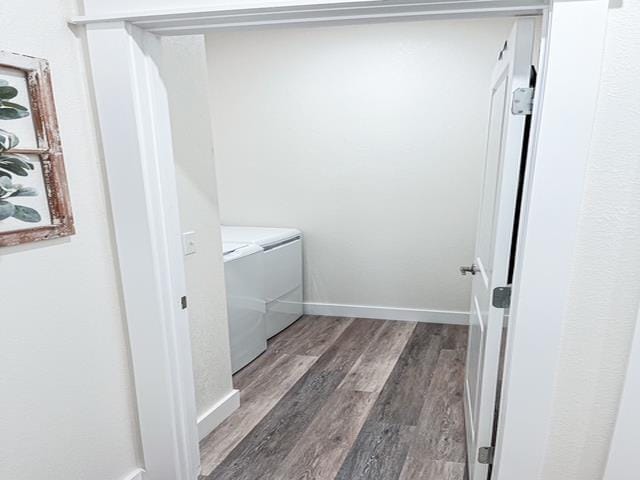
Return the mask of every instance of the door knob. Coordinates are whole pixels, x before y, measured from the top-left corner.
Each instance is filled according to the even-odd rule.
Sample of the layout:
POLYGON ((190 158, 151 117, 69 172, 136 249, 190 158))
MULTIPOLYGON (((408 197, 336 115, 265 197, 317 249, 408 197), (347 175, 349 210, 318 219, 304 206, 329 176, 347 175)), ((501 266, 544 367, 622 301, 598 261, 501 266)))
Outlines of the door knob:
POLYGON ((480 271, 478 267, 474 264, 473 264, 469 266, 462 266, 459 268, 460 272, 463 276, 466 276, 468 272, 472 275, 474 275, 480 271))

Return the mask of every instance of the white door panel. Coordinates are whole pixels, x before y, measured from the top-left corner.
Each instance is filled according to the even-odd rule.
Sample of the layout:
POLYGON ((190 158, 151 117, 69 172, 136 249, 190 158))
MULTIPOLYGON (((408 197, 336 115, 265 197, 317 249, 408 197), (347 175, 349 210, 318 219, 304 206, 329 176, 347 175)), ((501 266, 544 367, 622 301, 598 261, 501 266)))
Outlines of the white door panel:
POLYGON ((489 466, 478 462, 478 448, 492 446, 496 395, 505 310, 492 306, 492 293, 495 288, 507 285, 514 217, 525 128, 525 117, 511 113, 512 92, 516 89, 528 87, 533 48, 534 30, 534 20, 529 17, 517 20, 494 71, 490 91, 490 107, 482 197, 480 204, 472 289, 470 326, 465 377, 465 407, 469 472, 469 480, 487 480, 489 466))

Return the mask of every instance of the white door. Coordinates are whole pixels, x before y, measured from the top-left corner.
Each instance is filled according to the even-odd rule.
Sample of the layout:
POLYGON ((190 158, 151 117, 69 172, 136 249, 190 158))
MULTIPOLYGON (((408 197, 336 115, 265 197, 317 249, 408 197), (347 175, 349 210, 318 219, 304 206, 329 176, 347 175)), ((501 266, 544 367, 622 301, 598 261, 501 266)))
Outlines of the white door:
POLYGON ((507 285, 509 272, 510 255, 526 117, 512 112, 513 93, 516 89, 529 87, 534 34, 534 19, 524 18, 517 21, 501 52, 491 80, 489 123, 486 149, 485 168, 474 259, 473 265, 468 269, 473 275, 469 337, 465 381, 465 408, 469 472, 469 480, 487 480, 489 465, 478 461, 479 448, 492 446, 493 427, 505 310, 492 306, 492 295, 495 288, 507 285))

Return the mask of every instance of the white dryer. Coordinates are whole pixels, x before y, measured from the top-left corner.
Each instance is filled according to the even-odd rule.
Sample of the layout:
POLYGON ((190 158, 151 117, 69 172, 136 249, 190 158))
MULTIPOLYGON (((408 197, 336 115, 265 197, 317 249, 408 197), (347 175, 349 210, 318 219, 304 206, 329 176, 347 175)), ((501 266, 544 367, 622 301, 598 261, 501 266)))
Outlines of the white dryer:
POLYGON ((249 243, 261 247, 264 251, 264 280, 266 304, 265 324, 268 338, 278 333, 301 317, 303 313, 303 278, 302 255, 302 234, 300 230, 288 228, 247 227, 239 226, 222 226, 222 236, 223 242, 236 242, 249 243))
POLYGON ((262 248, 257 245, 246 243, 223 242, 224 267, 229 329, 232 372, 236 372, 245 366, 267 349, 267 337, 265 323, 264 256, 262 248))

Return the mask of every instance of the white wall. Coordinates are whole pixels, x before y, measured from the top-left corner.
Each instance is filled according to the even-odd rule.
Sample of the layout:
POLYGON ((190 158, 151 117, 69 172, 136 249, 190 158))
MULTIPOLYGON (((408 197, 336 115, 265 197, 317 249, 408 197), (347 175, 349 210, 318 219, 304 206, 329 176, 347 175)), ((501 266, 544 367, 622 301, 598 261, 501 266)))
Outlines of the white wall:
POLYGON ((184 232, 192 231, 196 233, 197 248, 196 253, 185 257, 185 267, 189 305, 189 314, 198 417, 204 415, 216 404, 231 392, 232 386, 222 252, 213 149, 208 101, 208 82, 205 53, 204 36, 187 36, 183 37, 167 37, 163 39, 163 64, 162 73, 169 95, 181 223, 184 232))
POLYGON ((564 341, 555 397, 555 418, 546 468, 541 477, 545 480, 601 480, 619 401, 629 349, 640 301, 640 170, 640 94, 637 87, 640 76, 640 3, 632 0, 622 0, 611 3, 600 95, 595 123, 580 224, 569 310, 565 326, 564 341))
POLYGON ((121 480, 139 465, 137 423, 124 324, 104 180, 87 79, 82 39, 66 25, 66 18, 77 13, 74 0, 32 0, 28 2, 0 0, 1 15, 2 49, 50 59, 71 197, 78 233, 70 238, 0 250, 1 293, 0 358, 0 479, 32 480, 46 478, 50 480, 121 480))
POLYGON ((207 35, 221 218, 227 224, 299 227, 305 234, 305 301, 310 302, 449 310, 468 310, 470 279, 458 274, 458 266, 472 262, 476 224, 476 205, 480 192, 491 73, 498 53, 513 23, 510 18, 419 22, 213 33, 207 35))

